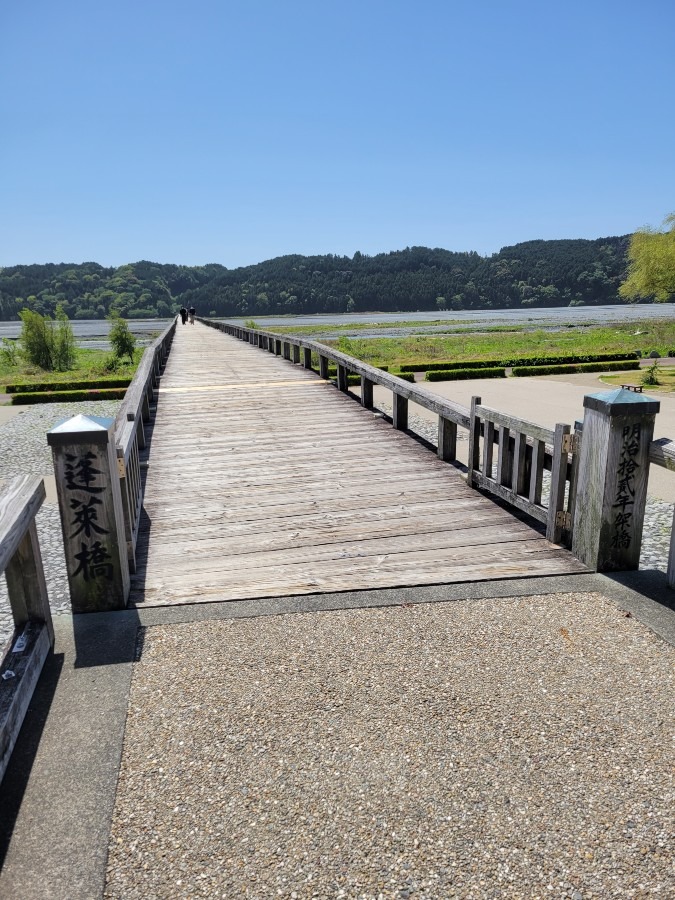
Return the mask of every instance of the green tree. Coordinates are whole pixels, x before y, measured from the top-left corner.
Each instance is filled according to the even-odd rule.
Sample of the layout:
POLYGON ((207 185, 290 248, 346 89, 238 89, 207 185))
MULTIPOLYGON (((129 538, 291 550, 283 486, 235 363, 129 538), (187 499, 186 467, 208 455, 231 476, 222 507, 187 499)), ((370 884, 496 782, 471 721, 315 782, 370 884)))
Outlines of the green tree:
POLYGON ((54 337, 51 320, 32 310, 24 308, 18 312, 22 322, 22 330, 19 338, 23 354, 31 364, 48 371, 53 368, 53 353, 54 337))
POLYGON ((654 296, 659 302, 667 302, 675 293, 675 213, 666 217, 662 227, 666 230, 655 230, 647 227, 638 231, 631 237, 627 255, 629 260, 628 276, 619 289, 620 295, 627 300, 633 300, 642 297, 654 296))
POLYGON ((109 339, 112 346, 115 358, 120 360, 127 355, 133 364, 136 341, 135 336, 131 333, 125 320, 118 316, 110 316, 111 326, 109 334, 109 339))
POLYGON ((58 371, 67 371, 74 368, 76 359, 76 345, 72 327, 62 305, 58 304, 56 311, 56 326, 53 330, 53 342, 52 357, 54 369, 58 371))

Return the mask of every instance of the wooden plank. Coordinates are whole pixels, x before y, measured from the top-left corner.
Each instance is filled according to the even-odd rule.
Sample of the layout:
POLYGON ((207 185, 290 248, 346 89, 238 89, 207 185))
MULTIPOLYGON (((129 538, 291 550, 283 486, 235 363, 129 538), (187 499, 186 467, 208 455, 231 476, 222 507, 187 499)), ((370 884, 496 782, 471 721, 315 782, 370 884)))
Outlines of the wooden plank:
MULTIPOLYGON (((263 568, 277 565, 310 564, 395 554, 400 555, 420 551, 478 547, 540 539, 532 529, 512 518, 509 523, 466 529, 445 530, 374 538, 369 537, 359 540, 306 544, 302 546, 263 549, 259 547, 250 550, 241 544, 238 553, 231 549, 227 557, 240 575, 242 569, 253 569, 257 572, 263 568)), ((175 582, 193 581, 196 574, 222 571, 222 560, 212 553, 197 555, 190 549, 188 568, 175 556, 163 555, 164 578, 175 582)))
MULTIPOLYGON (((282 567, 266 569, 258 582, 240 582, 233 579, 226 584, 219 578, 196 585, 178 587, 172 591, 169 585, 145 590, 144 595, 134 592, 130 601, 136 605, 160 605, 231 600, 271 596, 289 596, 312 593, 333 592, 354 589, 367 589, 464 582, 578 573, 588 570, 562 549, 551 551, 546 548, 532 552, 508 552, 508 547, 502 558, 491 558, 478 562, 466 562, 466 552, 462 551, 459 560, 446 560, 444 551, 435 559, 428 559, 424 565, 417 554, 411 554, 409 559, 382 560, 375 568, 371 559, 350 562, 353 575, 346 580, 343 566, 329 568, 323 564, 318 571, 303 571, 301 566, 294 571, 284 571, 282 567)), ((531 547, 535 542, 520 542, 519 547, 531 547)))

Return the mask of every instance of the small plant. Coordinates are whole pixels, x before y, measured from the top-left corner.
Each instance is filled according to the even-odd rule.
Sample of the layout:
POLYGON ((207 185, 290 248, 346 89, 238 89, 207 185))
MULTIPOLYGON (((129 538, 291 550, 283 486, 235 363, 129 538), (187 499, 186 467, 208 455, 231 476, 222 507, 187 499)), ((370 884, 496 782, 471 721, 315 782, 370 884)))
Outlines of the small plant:
POLYGON ((3 338, 0 343, 0 359, 7 367, 14 367, 18 364, 19 358, 18 345, 16 341, 8 338, 3 338))
POLYGON ((136 343, 136 338, 130 331, 126 321, 118 316, 110 316, 111 326, 108 337, 112 347, 114 355, 117 360, 121 360, 124 356, 128 356, 131 363, 133 363, 136 343))
POLYGON ((254 330, 258 328, 258 326, 255 320, 251 319, 248 319, 244 321, 244 327, 254 330))
POLYGON ((648 386, 655 386, 661 383, 658 377, 658 372, 659 366, 658 359, 655 359, 652 365, 651 365, 646 369, 641 378, 641 384, 648 386))

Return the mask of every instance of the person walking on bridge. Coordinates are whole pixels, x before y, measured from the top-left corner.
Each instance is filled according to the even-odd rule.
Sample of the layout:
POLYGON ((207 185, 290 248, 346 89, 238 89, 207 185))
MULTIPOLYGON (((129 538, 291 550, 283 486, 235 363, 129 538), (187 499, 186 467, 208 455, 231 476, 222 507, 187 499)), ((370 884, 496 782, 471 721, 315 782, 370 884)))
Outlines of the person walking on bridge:
POLYGON ((189 309, 189 320, 190 324, 194 324, 195 313, 195 309, 192 305, 189 309))
POLYGON ((180 312, 181 320, 183 325, 186 324, 186 321, 188 313, 187 309, 183 306, 180 308, 180 312))

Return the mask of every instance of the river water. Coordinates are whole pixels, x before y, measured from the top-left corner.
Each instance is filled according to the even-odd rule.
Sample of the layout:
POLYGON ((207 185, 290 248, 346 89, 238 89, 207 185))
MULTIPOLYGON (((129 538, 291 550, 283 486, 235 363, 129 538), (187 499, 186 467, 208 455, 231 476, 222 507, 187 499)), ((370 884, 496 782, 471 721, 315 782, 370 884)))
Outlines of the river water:
MULTIPOLYGON (((586 324, 614 324, 655 320, 675 320, 675 304, 653 304, 643 305, 626 304, 611 306, 542 308, 447 312, 385 313, 324 314, 298 316, 256 317, 255 321, 261 329, 270 329, 279 326, 361 325, 371 323, 381 326, 371 332, 362 328, 354 331, 354 336, 364 338, 370 337, 403 336, 413 331, 442 332, 448 328, 476 331, 489 326, 520 326, 532 328, 556 328, 586 324), (394 323, 403 321, 416 323, 414 327, 396 328, 394 323), (391 322, 392 328, 380 327, 391 322)), ((95 349, 109 347, 106 337, 111 324, 106 320, 74 320, 70 323, 79 346, 95 349)), ((129 320, 129 328, 137 337, 141 345, 149 342, 152 337, 165 329, 171 320, 167 319, 129 320)), ((0 337, 19 337, 21 322, 0 322, 0 337)), ((217 320, 243 323, 244 319, 223 318, 217 320)))

